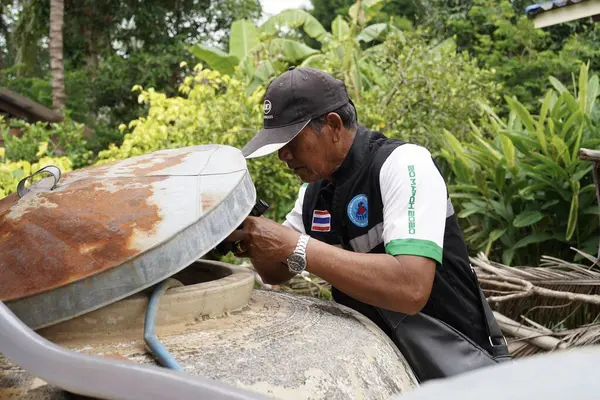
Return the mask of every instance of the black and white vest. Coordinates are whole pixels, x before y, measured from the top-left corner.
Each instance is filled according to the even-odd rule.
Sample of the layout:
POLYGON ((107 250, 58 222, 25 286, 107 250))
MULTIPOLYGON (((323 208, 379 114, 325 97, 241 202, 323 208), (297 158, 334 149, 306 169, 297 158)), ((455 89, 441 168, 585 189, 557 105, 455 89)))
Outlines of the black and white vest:
MULTIPOLYGON (((385 161, 396 148, 406 143, 402 141, 385 137, 380 133, 371 131, 361 126, 357 132, 351 149, 340 167, 333 175, 333 181, 320 180, 309 184, 304 194, 302 215, 305 231, 313 238, 332 245, 340 246, 347 250, 364 253, 385 253, 383 238, 383 205, 380 187, 380 171, 385 161), (313 217, 319 215, 319 211, 327 211, 330 215, 330 230, 326 232, 311 229, 313 225, 313 217), (361 223, 361 199, 364 195, 368 200, 368 219, 361 223)), ((479 301, 478 288, 473 280, 467 249, 450 201, 447 213, 443 246, 443 262, 437 265, 432 292, 430 297, 422 312, 432 317, 442 320, 467 336, 484 348, 490 348, 484 324, 484 318, 479 301)), ((361 302, 333 287, 333 296, 335 301, 354 309, 368 317, 392 338, 392 334, 382 314, 381 309, 361 302)), ((389 315, 392 311, 386 310, 385 314, 389 315)))

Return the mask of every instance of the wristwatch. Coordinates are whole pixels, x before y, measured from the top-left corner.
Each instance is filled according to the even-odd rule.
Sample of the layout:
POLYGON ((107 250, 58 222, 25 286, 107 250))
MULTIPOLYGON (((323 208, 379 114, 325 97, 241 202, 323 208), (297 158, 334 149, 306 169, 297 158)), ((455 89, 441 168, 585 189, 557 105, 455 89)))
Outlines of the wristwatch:
POLYGON ((301 234, 298 240, 297 245, 294 251, 287 259, 287 263, 290 273, 300 274, 305 270, 306 266, 306 250, 307 246, 310 236, 305 234, 301 234))

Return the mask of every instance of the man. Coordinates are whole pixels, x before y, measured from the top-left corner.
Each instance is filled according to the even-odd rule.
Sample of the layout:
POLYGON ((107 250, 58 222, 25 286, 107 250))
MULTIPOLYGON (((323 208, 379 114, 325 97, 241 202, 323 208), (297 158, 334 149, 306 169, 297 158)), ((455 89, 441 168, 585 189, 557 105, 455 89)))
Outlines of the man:
POLYGON ((377 324, 400 348, 422 380, 455 374, 454 368, 472 369, 479 365, 478 361, 464 360, 465 367, 450 354, 496 354, 497 347, 507 353, 488 305, 480 296, 480 292, 444 181, 428 150, 417 145, 391 139, 358 125, 355 108, 348 96, 344 83, 321 71, 313 69, 292 67, 272 82, 267 89, 264 107, 264 128, 241 150, 247 158, 259 157, 278 151, 279 158, 304 181, 295 205, 282 225, 265 218, 247 217, 242 230, 234 232, 227 240, 238 241, 236 256, 251 257, 253 265, 266 283, 279 284, 306 270, 328 281, 333 286, 334 300, 364 314, 377 324), (440 345, 448 355, 424 354, 440 345), (429 358, 442 358, 448 366, 438 368, 429 358), (488 307, 487 313, 494 331, 491 335, 483 307, 488 307), (434 345, 421 342, 431 336, 434 345), (475 348, 461 349, 464 343, 475 348))

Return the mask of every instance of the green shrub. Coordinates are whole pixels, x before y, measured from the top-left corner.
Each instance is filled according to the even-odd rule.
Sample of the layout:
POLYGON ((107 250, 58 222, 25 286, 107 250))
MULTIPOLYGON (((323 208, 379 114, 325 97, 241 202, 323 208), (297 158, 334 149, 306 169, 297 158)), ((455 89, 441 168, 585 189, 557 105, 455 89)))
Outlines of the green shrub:
MULTIPOLYGON (((66 65, 65 72, 65 88, 67 95, 66 108, 71 118, 77 121, 91 125, 93 121, 90 118, 91 109, 95 111, 94 104, 91 104, 94 96, 98 90, 93 88, 90 77, 85 70, 72 70, 66 65)), ((6 88, 41 104, 52 109, 52 97, 51 76, 50 71, 39 77, 18 75, 18 66, 13 66, 0 71, 0 86, 6 88)))
POLYGON ((33 124, 18 120, 11 120, 9 124, 0 117, 0 131, 4 139, 5 153, 6 159, 12 161, 26 161, 33 164, 45 157, 68 157, 74 168, 78 168, 88 165, 92 162, 92 152, 87 149, 87 141, 83 134, 84 126, 68 118, 59 123, 37 122, 33 124), (19 128, 21 132, 20 136, 16 136, 9 133, 11 128, 19 128))
POLYGON ((34 173, 45 166, 54 165, 60 168, 62 172, 67 172, 72 170, 72 164, 69 158, 65 157, 57 157, 53 158, 49 157, 42 157, 36 163, 31 163, 27 161, 19 161, 13 162, 5 159, 5 149, 0 146, 0 199, 1 199, 10 194, 16 192, 17 186, 20 180, 34 173))
POLYGON ((384 131, 389 135, 426 146, 432 151, 437 151, 441 145, 444 129, 450 130, 461 141, 470 140, 468 119, 477 121, 485 116, 480 107, 480 103, 492 104, 498 101, 499 86, 493 82, 493 72, 480 69, 466 53, 457 53, 455 44, 452 39, 433 47, 423 38, 423 33, 391 34, 384 43, 369 50, 376 65, 386 72, 380 79, 385 81, 367 90, 358 106, 359 118, 363 124, 372 128, 384 131))
POLYGON ((483 251, 507 264, 535 264, 545 254, 571 260, 574 255, 570 245, 593 254, 597 249, 599 211, 590 172, 592 164, 578 159, 578 152, 581 147, 596 148, 600 143, 600 122, 596 100, 599 93, 598 75, 588 78, 588 67, 583 65, 580 72, 578 89, 574 96, 558 80, 551 78, 554 89, 547 92, 537 115, 531 115, 522 103, 513 98, 505 97, 510 112, 508 119, 501 119, 488 108, 489 120, 481 129, 472 124, 473 143, 462 143, 449 132, 445 133, 446 145, 439 153, 449 164, 454 175, 454 184, 450 186, 451 195, 464 226, 464 232, 471 251, 483 251), (484 132, 492 138, 486 138, 484 132))

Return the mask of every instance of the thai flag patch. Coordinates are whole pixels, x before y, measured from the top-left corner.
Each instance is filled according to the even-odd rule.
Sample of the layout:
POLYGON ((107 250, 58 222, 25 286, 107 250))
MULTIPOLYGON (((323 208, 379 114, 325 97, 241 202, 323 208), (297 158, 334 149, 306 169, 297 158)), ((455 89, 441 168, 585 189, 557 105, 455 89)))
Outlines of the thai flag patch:
POLYGON ((326 210, 314 210, 313 215, 312 222, 311 231, 327 232, 331 231, 331 218, 330 213, 326 210))

